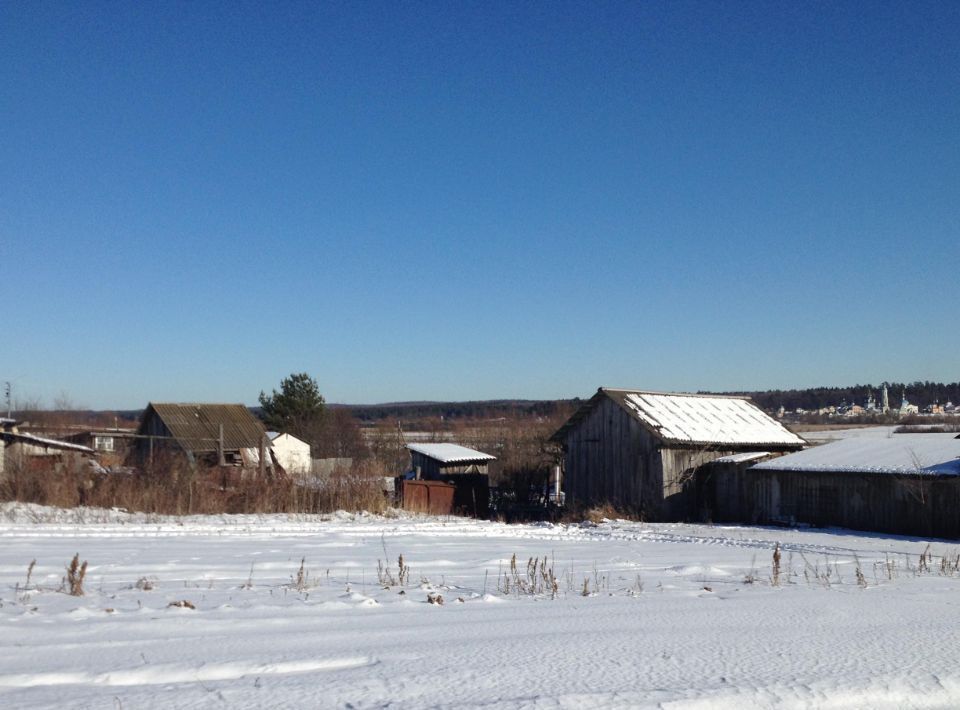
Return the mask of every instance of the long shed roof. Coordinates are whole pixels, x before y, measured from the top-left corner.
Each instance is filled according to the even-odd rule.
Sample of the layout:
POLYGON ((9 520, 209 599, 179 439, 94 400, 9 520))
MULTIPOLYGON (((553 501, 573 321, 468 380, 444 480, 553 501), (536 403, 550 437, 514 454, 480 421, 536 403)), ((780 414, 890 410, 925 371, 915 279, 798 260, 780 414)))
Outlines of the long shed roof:
POLYGON ((417 443, 406 445, 409 450, 416 452, 442 463, 463 463, 496 460, 496 457, 482 452, 452 443, 417 443))
POLYGON ((92 448, 85 446, 61 440, 42 437, 27 433, 0 432, 0 439, 10 444, 20 443, 42 448, 69 451, 92 454, 96 453, 92 448))
POLYGON ((263 425, 246 406, 239 404, 165 403, 150 403, 144 413, 138 434, 150 433, 143 428, 152 410, 184 449, 195 452, 216 451, 220 425, 223 424, 223 445, 225 450, 234 450, 258 447, 265 432, 263 425))
POLYGON ((768 447, 779 449, 800 448, 805 444, 804 440, 791 432, 744 397, 679 393, 664 393, 639 390, 600 388, 597 393, 576 412, 553 437, 556 441, 565 438, 567 432, 589 414, 605 396, 610 398, 664 443, 686 446, 768 447))
POLYGON ((960 441, 955 434, 924 433, 920 434, 893 434, 885 438, 856 438, 842 439, 757 464, 752 469, 761 470, 905 474, 960 475, 960 441))

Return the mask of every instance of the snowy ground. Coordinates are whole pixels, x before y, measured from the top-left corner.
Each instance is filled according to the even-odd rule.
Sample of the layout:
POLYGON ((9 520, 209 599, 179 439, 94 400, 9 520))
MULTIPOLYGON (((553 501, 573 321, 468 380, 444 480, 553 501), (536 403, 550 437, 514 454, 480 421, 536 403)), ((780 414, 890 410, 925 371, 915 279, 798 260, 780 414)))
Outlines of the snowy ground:
POLYGON ((3 503, 0 519, 0 707, 168 708, 173 707, 475 707, 512 708, 661 707, 667 708, 960 707, 960 638, 956 629, 960 594, 956 543, 934 540, 922 564, 926 541, 843 532, 605 522, 598 526, 514 525, 456 519, 335 515, 325 519, 251 516, 160 518, 96 511, 60 511, 3 503), (520 581, 525 582, 529 557, 546 555, 557 579, 557 592, 538 569, 536 595, 504 586, 515 553, 520 581), (73 554, 89 562, 82 598, 57 591, 73 554), (406 585, 378 583, 378 559, 395 578, 400 553, 411 570, 406 585), (775 543, 782 544, 780 584, 774 585, 772 559, 775 543), (296 589, 302 558, 308 579, 296 589), (445 604, 427 603, 437 593, 445 604))

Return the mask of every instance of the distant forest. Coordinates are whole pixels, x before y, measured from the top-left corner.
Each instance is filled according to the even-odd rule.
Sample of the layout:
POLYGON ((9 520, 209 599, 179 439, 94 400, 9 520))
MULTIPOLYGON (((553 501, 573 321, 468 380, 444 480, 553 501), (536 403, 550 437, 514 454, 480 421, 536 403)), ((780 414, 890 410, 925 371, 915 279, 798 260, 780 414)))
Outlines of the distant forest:
POLYGON ((386 419, 426 419, 431 418, 489 420, 503 418, 515 419, 549 417, 561 412, 565 413, 573 410, 580 405, 581 399, 577 398, 572 400, 493 400, 458 402, 411 402, 370 405, 330 405, 334 407, 346 407, 354 417, 364 421, 376 421, 386 419))
MULTIPOLYGON (((560 400, 497 400, 458 402, 417 402, 374 405, 331 405, 346 407, 357 418, 369 422, 387 419, 423 419, 427 418, 462 419, 480 419, 540 417, 550 417, 558 413, 574 411, 582 402, 580 398, 560 400)), ((760 408, 773 413, 781 406, 790 411, 798 409, 812 410, 839 405, 843 403, 865 405, 868 394, 872 392, 879 408, 881 401, 882 382, 878 384, 861 384, 845 387, 819 387, 803 389, 738 392, 723 393, 749 396, 760 408)), ((892 408, 899 408, 904 391, 909 402, 922 408, 937 402, 943 404, 949 401, 960 405, 960 383, 916 382, 911 383, 887 382, 889 402, 892 408)))
MULTIPOLYGON (((491 400, 456 402, 407 402, 370 405, 328 404, 331 409, 344 409, 362 422, 371 423, 386 420, 421 420, 432 419, 457 420, 536 419, 566 416, 582 404, 583 400, 575 398, 555 400, 491 400)), ((872 392, 879 407, 883 383, 875 384, 859 384, 847 387, 819 387, 803 389, 727 392, 722 394, 747 395, 764 411, 775 412, 781 405, 790 412, 797 409, 814 410, 844 403, 865 405, 868 394, 872 392)), ((29 410, 14 413, 23 418, 38 423, 86 423, 92 426, 136 426, 141 410, 111 411, 77 410, 29 410)), ((904 391, 909 402, 923 408, 931 404, 951 402, 960 405, 960 382, 946 383, 916 381, 911 383, 887 382, 889 401, 891 408, 898 408, 904 391)), ((260 407, 250 407, 259 416, 260 407)))

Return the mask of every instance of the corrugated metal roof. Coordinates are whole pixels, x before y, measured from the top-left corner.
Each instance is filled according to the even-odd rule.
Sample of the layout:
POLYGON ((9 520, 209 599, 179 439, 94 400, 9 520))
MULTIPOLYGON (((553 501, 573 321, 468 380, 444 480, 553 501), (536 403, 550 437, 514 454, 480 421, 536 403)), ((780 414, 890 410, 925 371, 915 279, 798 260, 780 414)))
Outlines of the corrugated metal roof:
POLYGON ((885 438, 856 438, 842 439, 755 465, 750 469, 793 471, 808 471, 850 473, 867 473, 960 475, 960 441, 952 434, 923 433, 919 434, 894 434, 885 438))
POLYGON ((185 450, 195 452, 216 451, 220 424, 223 424, 223 443, 225 451, 259 447, 261 440, 266 433, 262 424, 243 404, 154 403, 150 403, 144 413, 138 433, 146 433, 143 428, 151 410, 159 417, 171 434, 185 450))
POLYGON ((706 395, 668 394, 641 392, 628 392, 623 395, 624 404, 635 413, 637 417, 658 432, 659 436, 666 441, 696 444, 764 445, 768 444, 803 445, 803 440, 744 398, 706 395))
POLYGON ((496 460, 496 457, 485 453, 452 443, 418 443, 406 445, 409 450, 417 452, 442 463, 455 463, 496 460))
POLYGON ((744 397, 654 392, 639 390, 601 388, 554 436, 554 440, 562 440, 568 430, 588 415, 603 397, 609 397, 640 422, 665 443, 683 446, 710 446, 770 448, 799 448, 805 444, 804 440, 791 432, 744 397))

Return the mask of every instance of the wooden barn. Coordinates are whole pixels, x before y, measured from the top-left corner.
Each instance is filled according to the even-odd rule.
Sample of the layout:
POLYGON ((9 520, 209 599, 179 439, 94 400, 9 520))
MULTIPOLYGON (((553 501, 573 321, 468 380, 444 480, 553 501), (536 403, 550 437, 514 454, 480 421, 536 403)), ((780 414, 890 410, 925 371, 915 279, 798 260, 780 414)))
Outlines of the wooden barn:
POLYGON ((232 467, 263 472, 274 465, 270 452, 269 439, 261 422, 243 404, 149 403, 142 415, 137 432, 135 456, 139 465, 148 466, 160 457, 184 456, 190 466, 232 467))
POLYGON ((805 442, 743 397, 650 392, 641 390, 600 388, 551 438, 561 446, 563 454, 563 488, 568 506, 592 506, 609 504, 653 520, 682 520, 695 516, 694 475, 698 468, 720 457, 741 452, 790 452, 802 448, 805 442))
POLYGON ((488 464, 496 460, 494 456, 452 443, 417 443, 406 445, 411 453, 411 476, 398 478, 399 486, 398 491, 402 506, 409 510, 434 514, 457 514, 486 519, 489 514, 489 487, 488 464))
POLYGON ((899 534, 960 538, 960 441, 955 434, 925 433, 843 439, 763 462, 719 461, 698 473, 698 496, 706 517, 716 522, 832 526, 899 534))

